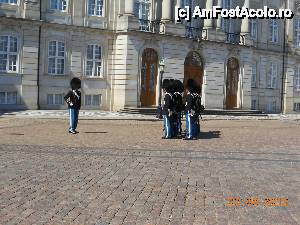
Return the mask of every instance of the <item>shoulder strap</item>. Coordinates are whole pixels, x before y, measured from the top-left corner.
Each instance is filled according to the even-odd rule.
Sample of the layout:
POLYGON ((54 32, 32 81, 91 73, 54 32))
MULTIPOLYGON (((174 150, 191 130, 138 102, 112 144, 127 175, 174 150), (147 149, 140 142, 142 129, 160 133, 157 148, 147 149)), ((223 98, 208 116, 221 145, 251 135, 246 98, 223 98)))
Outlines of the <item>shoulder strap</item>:
POLYGON ((74 95, 79 99, 80 97, 76 91, 74 89, 73 91, 74 95))
POLYGON ((172 94, 167 92, 166 95, 168 95, 172 98, 174 97, 171 95, 172 94))

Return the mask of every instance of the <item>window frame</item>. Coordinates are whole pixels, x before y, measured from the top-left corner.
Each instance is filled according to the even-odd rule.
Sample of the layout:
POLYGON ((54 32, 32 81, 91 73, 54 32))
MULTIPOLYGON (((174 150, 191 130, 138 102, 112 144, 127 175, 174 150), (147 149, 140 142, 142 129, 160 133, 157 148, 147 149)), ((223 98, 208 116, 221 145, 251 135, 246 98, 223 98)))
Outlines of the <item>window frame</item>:
MULTIPOLYGON (((151 25, 150 21, 152 20, 152 4, 151 0, 137 0, 135 3, 134 9, 135 15, 139 21, 139 30, 144 31, 150 31, 151 29, 151 25), (144 12, 146 13, 143 13, 144 12)), ((182 21, 183 23, 183 20, 182 21)))
MULTIPOLYGON (((230 18, 228 19, 221 18, 221 28, 223 32, 227 33, 231 33, 232 25, 232 20, 230 18), (226 29, 227 27, 228 25, 228 29, 226 29)), ((232 9, 233 5, 233 1, 231 0, 222 0, 222 8, 231 9, 232 9), (227 3, 229 4, 226 4, 227 3)))
POLYGON ((151 20, 151 1, 147 0, 139 0, 138 2, 137 0, 138 8, 138 19, 141 20, 151 20), (142 16, 144 15, 143 13, 143 9, 145 12, 145 16, 146 16, 146 11, 148 14, 148 18, 142 16))
POLYGON ((253 39, 257 40, 258 36, 258 20, 256 19, 249 19, 250 31, 250 35, 253 39))
POLYGON ((50 106, 63 106, 64 104, 64 95, 63 93, 59 94, 61 93, 51 93, 49 94, 48 92, 47 96, 47 105, 50 106), (59 103, 56 102, 56 96, 60 96, 61 98, 60 100, 62 101, 59 103), (52 100, 53 103, 51 105, 48 101, 49 99, 48 97, 51 96, 52 100))
MULTIPOLYGON (((92 0, 88 0, 86 1, 87 7, 87 12, 86 12, 89 17, 97 17, 102 18, 100 17, 105 17, 106 13, 105 15, 105 2, 106 4, 105 0, 101 0, 103 1, 102 8, 102 14, 100 15, 95 14, 97 7, 96 7, 97 5, 95 4, 95 7, 93 11, 93 14, 90 14, 89 8, 90 2, 92 0)), ((98 0, 94 0, 92 1, 96 1, 98 0)))
POLYGON ((5 98, 5 103, 1 103, 0 101, 0 105, 17 105, 18 103, 18 92, 16 91, 10 92, 12 91, 1 91, 0 93, 5 93, 5 95, 4 100, 5 98), (15 94, 15 102, 13 103, 8 103, 8 93, 15 94))
POLYGON ((53 76, 62 76, 66 75, 66 42, 63 40, 53 39, 48 41, 47 50, 48 51, 47 58, 47 74, 53 76), (57 60, 59 59, 63 59, 64 61, 63 73, 57 73, 58 68, 57 65, 57 60), (49 62, 50 58, 54 58, 55 60, 55 73, 50 73, 49 70, 50 64, 49 62), (49 52, 50 43, 52 42, 56 42, 56 45, 55 56, 50 56, 50 50, 49 52), (64 56, 58 56, 58 43, 63 43, 64 45, 64 56))
POLYGON ((102 94, 85 94, 84 99, 84 106, 89 107, 95 107, 99 106, 100 107, 102 104, 102 94), (99 98, 99 105, 98 104, 94 104, 94 99, 95 101, 94 97, 95 97, 98 96, 99 98), (87 104, 87 97, 88 97, 92 98, 90 100, 91 104, 87 104))
POLYGON ((276 113, 277 105, 277 104, 276 100, 271 100, 273 101, 268 101, 267 106, 267 112, 270 113, 276 113))
POLYGON ((276 89, 278 85, 278 73, 279 67, 278 63, 271 62, 269 68, 267 76, 268 76, 267 83, 267 88, 272 89, 276 89), (274 70, 274 67, 276 67, 276 70, 274 70), (274 71, 276 71, 276 74, 274 74, 274 71), (274 81, 275 78, 275 83, 274 81), (269 82, 270 80, 270 84, 269 82))
POLYGON ((300 66, 298 66, 297 68, 296 66, 295 73, 295 87, 297 92, 300 92, 300 66))
POLYGON ((252 88, 256 88, 257 87, 258 69, 258 62, 256 61, 252 63, 252 67, 251 80, 251 86, 252 88), (255 77, 254 74, 254 70, 255 72, 255 77))
POLYGON ((252 99, 251 102, 251 110, 257 110, 257 99, 252 99))
MULTIPOLYGON (((3 4, 11 5, 16 6, 14 5, 19 5, 19 0, 16 0, 16 3, 5 2, 1 2, 1 0, 0 1, 0 5, 3 4)), ((7 0, 10 1, 12 0, 7 0)))
POLYGON ((275 19, 271 19, 270 22, 269 26, 270 32, 270 41, 271 43, 278 44, 279 42, 279 21, 275 19))
POLYGON ((69 2, 69 0, 53 0, 49 0, 49 9, 52 11, 58 12, 62 12, 64 13, 68 12, 69 2), (66 3, 65 10, 63 10, 56 8, 52 8, 52 1, 56 1, 56 6, 58 2, 59 1, 66 1, 66 3))
POLYGON ((294 37, 295 41, 294 43, 296 47, 300 47, 300 18, 295 18, 294 21, 294 37))
POLYGON ((300 111, 300 102, 294 102, 294 107, 293 111, 298 112, 300 111))
POLYGON ((85 77, 92 78, 103 78, 103 48, 101 44, 91 43, 86 46, 86 51, 85 62, 84 73, 85 77), (92 75, 87 75, 87 64, 90 60, 91 61, 93 62, 92 75), (95 59, 95 53, 96 49, 95 46, 100 47, 101 51, 100 58, 100 60, 95 59), (88 48, 89 46, 93 46, 93 59, 88 59, 88 48), (100 71, 100 75, 95 75, 96 63, 99 62, 100 62, 101 66, 100 71))
POLYGON ((19 52, 20 46, 19 48, 20 42, 19 37, 15 35, 9 34, 5 34, 1 35, 0 33, 0 37, 8 37, 7 46, 7 52, 1 51, 0 50, 0 54, 5 54, 7 55, 6 62, 6 69, 4 70, 0 70, 0 73, 4 73, 13 74, 19 73, 19 52), (16 52, 10 52, 10 44, 11 38, 16 38, 17 43, 17 47, 16 52), (12 55, 16 56, 16 64, 14 65, 16 68, 16 70, 9 70, 10 64, 9 56, 14 56, 12 55))

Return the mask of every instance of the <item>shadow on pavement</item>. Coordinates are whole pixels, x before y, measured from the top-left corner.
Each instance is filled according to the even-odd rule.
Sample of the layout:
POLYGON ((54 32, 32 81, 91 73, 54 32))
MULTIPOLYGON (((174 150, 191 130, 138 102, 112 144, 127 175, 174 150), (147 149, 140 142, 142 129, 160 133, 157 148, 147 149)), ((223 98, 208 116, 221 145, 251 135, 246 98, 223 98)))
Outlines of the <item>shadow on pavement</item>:
POLYGON ((221 132, 219 131, 211 131, 207 132, 200 132, 199 139, 209 139, 220 138, 221 134, 221 132))
POLYGON ((90 131, 92 132, 85 132, 83 133, 90 134, 104 134, 109 133, 104 131, 102 132, 96 132, 90 131))

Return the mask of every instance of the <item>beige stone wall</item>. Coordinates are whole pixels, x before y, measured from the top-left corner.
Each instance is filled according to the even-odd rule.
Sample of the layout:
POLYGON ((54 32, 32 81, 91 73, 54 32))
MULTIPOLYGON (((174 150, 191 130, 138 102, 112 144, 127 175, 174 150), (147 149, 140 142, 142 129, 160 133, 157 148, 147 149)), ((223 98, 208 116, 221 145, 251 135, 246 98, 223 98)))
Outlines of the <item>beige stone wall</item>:
MULTIPOLYGON (((40 93, 41 97, 40 102, 42 108, 50 108, 47 105, 47 94, 57 93, 58 94, 66 94, 69 89, 69 82, 74 77, 78 77, 82 79, 82 99, 83 108, 109 110, 109 104, 107 100, 107 88, 108 66, 109 36, 101 31, 87 28, 78 30, 72 27, 65 28, 64 26, 48 25, 42 28, 41 43, 42 43, 41 48, 44 51, 41 51, 40 66, 40 93), (54 75, 48 74, 48 43, 52 40, 65 41, 66 54, 65 73, 64 75, 54 75), (87 77, 85 74, 86 60, 87 48, 88 44, 94 44, 102 47, 102 77, 87 77), (102 95, 102 101, 100 106, 85 106, 85 95, 102 95)), ((67 106, 59 106, 59 108, 64 108, 67 106)))
POLYGON ((0 25, 0 35, 11 35, 17 37, 18 43, 18 56, 17 71, 8 73, 0 72, 0 92, 17 92, 17 104, 20 106, 8 105, 1 105, 0 108, 19 108, 17 107, 35 109, 37 108, 37 82, 38 40, 39 28, 38 24, 25 22, 20 22, 13 20, 2 19, 0 25))

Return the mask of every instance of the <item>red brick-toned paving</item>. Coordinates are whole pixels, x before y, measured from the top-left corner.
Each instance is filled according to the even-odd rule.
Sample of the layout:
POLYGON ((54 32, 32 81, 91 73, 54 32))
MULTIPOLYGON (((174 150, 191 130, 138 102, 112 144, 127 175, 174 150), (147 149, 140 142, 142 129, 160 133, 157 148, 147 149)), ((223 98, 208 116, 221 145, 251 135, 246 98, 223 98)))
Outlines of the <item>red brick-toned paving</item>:
POLYGON ((173 140, 161 140, 161 122, 123 121, 80 121, 78 135, 70 135, 66 132, 68 124, 67 120, 28 119, 0 118, 0 224, 76 224, 119 225, 124 224, 133 225, 156 224, 163 225, 170 224, 189 225, 218 224, 285 225, 300 224, 300 123, 292 121, 202 121, 202 134, 199 140, 187 142, 179 139, 173 140), (266 205, 265 198, 282 198, 271 205, 266 205))

